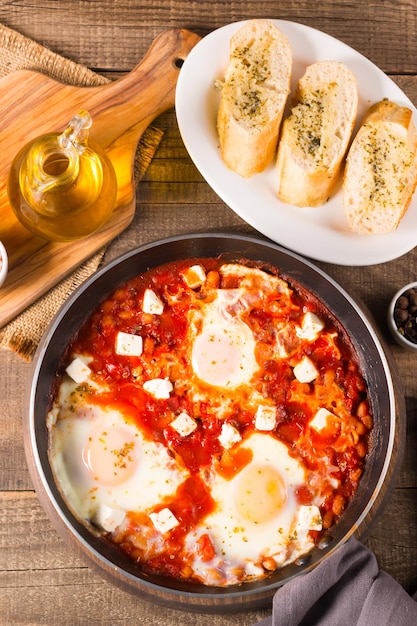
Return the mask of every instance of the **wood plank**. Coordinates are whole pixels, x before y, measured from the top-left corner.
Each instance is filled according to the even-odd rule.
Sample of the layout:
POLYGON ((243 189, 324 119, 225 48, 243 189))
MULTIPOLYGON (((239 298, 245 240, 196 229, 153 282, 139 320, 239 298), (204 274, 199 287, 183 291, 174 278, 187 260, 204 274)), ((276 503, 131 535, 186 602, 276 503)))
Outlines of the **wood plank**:
POLYGON ((32 489, 32 485, 28 474, 23 447, 22 428, 22 417, 24 401, 25 385, 29 371, 29 365, 22 362, 13 352, 5 352, 2 357, 1 381, 0 404, 0 487, 1 491, 32 489))
POLYGON ((382 3, 363 4, 361 0, 349 2, 312 4, 309 0, 304 0, 285 5, 285 12, 274 3, 264 3, 260 13, 259 4, 244 0, 234 5, 230 11, 228 4, 216 3, 213 11, 213 4, 180 0, 173 5, 169 2, 139 4, 124 0, 112 3, 103 0, 93 2, 66 2, 64 18, 60 0, 27 4, 4 3, 0 8, 0 21, 47 46, 61 54, 95 69, 113 69, 128 71, 139 62, 150 43, 160 32, 170 27, 186 27, 202 35, 229 22, 256 17, 282 18, 307 24, 328 33, 355 48, 387 72, 416 73, 417 65, 414 36, 416 20, 414 4, 406 1, 389 0, 382 3))
POLYGON ((394 492, 381 517, 374 525, 365 543, 376 554, 380 568, 390 574, 411 594, 417 590, 417 570, 415 566, 417 559, 417 545, 415 539, 417 535, 417 489, 398 489, 394 492), (384 550, 383 545, 389 545, 389 549, 384 550), (408 523, 403 523, 406 519, 408 523))
POLYGON ((31 576, 25 573, 12 579, 14 583, 19 583, 23 578, 25 583, 15 588, 11 586, 3 587, 2 583, 3 575, 0 576, 1 595, 0 599, 1 623, 8 626, 12 624, 21 624, 37 626, 53 626, 67 624, 74 626, 106 625, 131 626, 175 626, 185 624, 185 619, 190 620, 196 626, 250 626, 267 615, 270 611, 261 611, 222 615, 193 614, 184 618, 184 613, 165 607, 157 606, 132 596, 93 577, 90 572, 78 572, 75 581, 72 572, 39 571, 35 570, 31 576))

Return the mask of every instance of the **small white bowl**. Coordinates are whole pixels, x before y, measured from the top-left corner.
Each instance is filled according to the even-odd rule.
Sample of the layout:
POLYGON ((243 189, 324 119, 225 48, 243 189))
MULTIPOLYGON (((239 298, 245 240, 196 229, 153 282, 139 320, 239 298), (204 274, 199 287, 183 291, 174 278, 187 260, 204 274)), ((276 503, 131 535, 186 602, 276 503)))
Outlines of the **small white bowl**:
MULTIPOLYGON (((396 292, 392 299, 388 308, 387 317, 387 321, 389 329, 395 341, 401 346, 413 351, 417 351, 417 337, 415 342, 405 336, 401 330, 401 324, 399 320, 396 321, 395 311, 397 302, 401 296, 403 296, 411 289, 415 289, 417 294, 417 280, 404 286, 396 292)), ((414 315, 416 330, 417 333, 417 309, 414 315)))
POLYGON ((5 247, 1 241, 0 242, 0 287, 2 286, 6 278, 8 271, 8 256, 5 247))

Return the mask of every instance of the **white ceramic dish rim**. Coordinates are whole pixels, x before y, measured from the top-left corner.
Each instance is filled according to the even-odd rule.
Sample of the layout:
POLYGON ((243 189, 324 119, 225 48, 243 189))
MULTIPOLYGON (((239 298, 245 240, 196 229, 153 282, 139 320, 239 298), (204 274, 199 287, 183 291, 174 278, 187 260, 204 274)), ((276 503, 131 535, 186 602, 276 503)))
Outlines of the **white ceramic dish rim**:
POLYGON ((3 285, 6 279, 8 272, 8 256, 7 251, 3 243, 0 240, 0 260, 1 264, 0 271, 0 287, 3 285))

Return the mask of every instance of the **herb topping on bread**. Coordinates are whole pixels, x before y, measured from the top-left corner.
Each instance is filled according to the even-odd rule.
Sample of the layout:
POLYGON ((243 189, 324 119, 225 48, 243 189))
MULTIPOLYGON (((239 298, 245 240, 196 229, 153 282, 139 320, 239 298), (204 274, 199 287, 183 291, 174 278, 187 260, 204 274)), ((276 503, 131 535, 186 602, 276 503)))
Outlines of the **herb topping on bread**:
POLYGON ((218 83, 221 89, 221 94, 217 120, 217 126, 222 158, 228 168, 244 177, 249 177, 256 173, 263 171, 275 156, 280 127, 285 106, 290 89, 290 81, 292 65, 292 54, 288 40, 271 20, 249 20, 235 33, 230 42, 230 57, 223 82, 218 83))
POLYGON ((361 234, 385 234, 394 231, 398 226, 410 203, 417 184, 417 133, 412 120, 412 111, 389 100, 383 100, 373 105, 366 115, 348 153, 344 177, 343 190, 344 208, 349 227, 354 232, 361 234))
POLYGON ((335 191, 340 180, 343 160, 347 150, 356 118, 358 101, 357 84, 356 77, 344 63, 330 60, 317 62, 307 67, 305 73, 298 82, 293 107, 289 116, 283 123, 277 158, 278 197, 284 202, 298 206, 318 206, 324 204, 335 191))

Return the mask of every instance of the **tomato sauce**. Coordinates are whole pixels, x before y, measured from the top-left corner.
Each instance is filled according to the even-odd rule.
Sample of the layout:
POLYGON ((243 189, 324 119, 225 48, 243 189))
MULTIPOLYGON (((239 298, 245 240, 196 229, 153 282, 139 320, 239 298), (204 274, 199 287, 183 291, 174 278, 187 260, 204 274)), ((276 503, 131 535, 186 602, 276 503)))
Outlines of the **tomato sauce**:
MULTIPOLYGON (((218 472, 229 480, 251 462, 251 453, 243 447, 236 452, 223 449, 219 442, 223 419, 220 415, 222 407, 227 407, 227 420, 243 438, 255 430, 250 401, 251 390, 276 406, 277 421, 271 435, 284 443, 292 456, 300 460, 308 472, 324 473, 330 463, 335 484, 334 489, 324 482, 314 491, 310 484, 297 487, 297 498, 300 504, 310 505, 319 494, 322 498, 320 509, 325 529, 336 523, 355 493, 364 467, 370 423, 366 384, 350 342, 330 312, 310 294, 291 284, 289 293, 253 294, 253 304, 241 315, 257 342, 256 354, 260 369, 247 389, 210 389, 195 377, 192 364, 188 316, 208 294, 204 287, 191 290, 184 284, 182 273, 190 264, 200 263, 208 275, 217 273, 222 263, 219 259, 196 259, 170 263, 151 270, 121 286, 97 308, 80 330, 71 347, 71 353, 91 356, 89 367, 107 392, 89 395, 91 402, 116 408, 135 423, 149 440, 163 443, 189 472, 190 476, 177 491, 168 506, 180 523, 166 540, 167 549, 144 564, 144 569, 186 578, 185 564, 178 547, 186 533, 199 520, 203 519, 216 506, 201 477, 215 459, 218 472), (300 341, 294 331, 307 312, 314 312, 324 321, 324 329, 314 341, 300 341), (143 353, 139 356, 116 355, 114 348, 118 331, 143 336, 143 353), (153 378, 170 379, 174 390, 167 399, 154 398, 142 388, 142 382, 153 378), (308 356, 319 373, 313 382, 301 383, 294 378, 293 367, 304 356, 308 356), (186 438, 171 428, 172 416, 183 412, 190 414, 198 426, 186 438), (149 287, 164 303, 163 315, 153 315, 142 311, 143 293, 149 287), (318 409, 323 406, 337 416, 320 429, 310 425, 318 409), (277 357, 276 348, 277 336, 287 357, 277 357), (361 415, 356 414, 361 405, 361 415)), ((198 537, 196 548, 203 561, 212 559, 214 549, 209 535, 198 537)), ((241 282, 235 279, 216 277, 220 289, 240 289, 241 282)), ((118 542, 126 552, 134 550, 128 540, 118 542)), ((321 533, 312 531, 312 536, 318 541, 321 533)))

